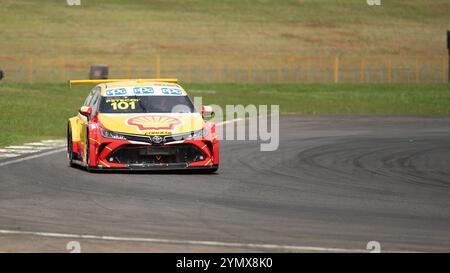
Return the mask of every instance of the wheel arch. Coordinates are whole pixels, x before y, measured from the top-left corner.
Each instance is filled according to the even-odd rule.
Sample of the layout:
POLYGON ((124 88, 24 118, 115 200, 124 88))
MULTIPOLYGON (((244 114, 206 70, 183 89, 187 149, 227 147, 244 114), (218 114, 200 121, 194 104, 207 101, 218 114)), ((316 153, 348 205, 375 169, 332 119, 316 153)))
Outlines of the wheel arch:
POLYGON ((72 143, 75 143, 80 141, 82 139, 80 138, 81 130, 80 124, 78 118, 79 117, 73 117, 68 120, 68 127, 67 129, 71 128, 72 143))

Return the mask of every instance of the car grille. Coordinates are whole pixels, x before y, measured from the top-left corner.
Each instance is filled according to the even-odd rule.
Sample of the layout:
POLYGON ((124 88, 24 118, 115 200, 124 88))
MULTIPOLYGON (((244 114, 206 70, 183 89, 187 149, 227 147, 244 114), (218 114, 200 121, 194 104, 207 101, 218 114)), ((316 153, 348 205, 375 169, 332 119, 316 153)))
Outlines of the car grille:
MULTIPOLYGON (((145 136, 126 134, 121 134, 125 139, 129 141, 142 142, 146 143, 161 144, 159 143, 154 143, 153 139, 152 141, 152 136, 145 136)), ((172 136, 161 136, 162 140, 161 143, 168 143, 176 141, 182 140, 182 138, 179 138, 177 139, 172 136)))
POLYGON ((129 145, 125 145, 112 152, 107 159, 110 162, 130 165, 139 164, 155 164, 178 163, 187 163, 205 160, 205 154, 197 147, 191 144, 181 144, 179 145, 155 145, 149 146, 129 145))

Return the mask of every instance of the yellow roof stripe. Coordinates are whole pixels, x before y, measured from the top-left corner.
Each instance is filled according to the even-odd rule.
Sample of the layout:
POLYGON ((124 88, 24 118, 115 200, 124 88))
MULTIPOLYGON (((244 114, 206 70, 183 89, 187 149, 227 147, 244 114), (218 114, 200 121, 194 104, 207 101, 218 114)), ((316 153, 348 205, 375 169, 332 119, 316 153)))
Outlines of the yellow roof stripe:
POLYGON ((179 81, 175 78, 161 78, 147 79, 143 78, 145 79, 105 79, 85 80, 69 80, 69 86, 76 85, 86 85, 91 84, 95 85, 104 83, 123 82, 139 82, 137 83, 144 82, 161 82, 176 83, 179 81))

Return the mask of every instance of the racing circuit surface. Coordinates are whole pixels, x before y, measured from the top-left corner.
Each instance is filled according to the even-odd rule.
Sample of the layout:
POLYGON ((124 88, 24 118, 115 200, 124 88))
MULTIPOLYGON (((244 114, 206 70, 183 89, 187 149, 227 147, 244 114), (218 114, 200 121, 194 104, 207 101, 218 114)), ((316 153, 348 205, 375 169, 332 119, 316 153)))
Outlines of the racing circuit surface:
POLYGON ((66 244, 72 237, 58 237, 67 234, 83 234, 118 237, 110 240, 100 237, 79 239, 83 251, 303 251, 366 250, 367 241, 379 241, 382 251, 450 251, 450 117, 313 117, 285 116, 280 118, 280 148, 274 152, 260 152, 258 142, 221 141, 221 167, 218 174, 151 174, 89 173, 69 166, 64 151, 0 167, 0 251, 66 251, 66 244), (42 236, 35 232, 57 233, 42 236), (5 231, 19 231, 12 235, 5 231))

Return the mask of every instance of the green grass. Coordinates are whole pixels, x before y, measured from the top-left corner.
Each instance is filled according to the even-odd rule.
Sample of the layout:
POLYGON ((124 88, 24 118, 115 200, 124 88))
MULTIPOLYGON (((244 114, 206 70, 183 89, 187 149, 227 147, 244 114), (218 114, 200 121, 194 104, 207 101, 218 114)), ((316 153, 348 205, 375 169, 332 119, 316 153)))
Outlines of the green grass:
POLYGON ((65 134, 65 130, 67 122, 67 118, 76 114, 77 109, 83 102, 86 96, 86 92, 71 91, 65 86, 61 84, 36 84, 32 85, 24 84, 0 84, 0 108, 2 111, 0 121, 0 147, 12 144, 17 144, 36 140, 47 139, 62 138, 65 134))
MULTIPOLYGON (((416 84, 412 85, 402 84, 340 84, 336 85, 328 84, 184 84, 191 97, 201 96, 205 104, 216 104, 222 106, 229 104, 255 105, 266 104, 278 104, 282 114, 324 115, 450 115, 450 86, 446 84, 416 84)), ((2 111, 0 121, 0 147, 8 145, 43 139, 61 138, 65 136, 67 119, 75 114, 83 102, 89 89, 85 86, 77 86, 70 90, 65 84, 0 84, 0 107, 2 111)))
MULTIPOLYGON (((112 66, 125 63, 137 66, 152 66, 155 52, 166 56, 183 56, 204 63, 214 59, 231 66, 237 61, 231 58, 225 59, 221 56, 249 57, 255 62, 268 55, 284 56, 297 55, 325 55, 346 54, 363 56, 372 55, 446 55, 445 33, 450 27, 449 16, 450 4, 449 0, 385 0, 380 7, 369 7, 364 0, 229 0, 225 1, 173 0, 130 0, 85 0, 80 7, 69 7, 64 0, 2 0, 0 7, 0 42, 1 54, 7 62, 9 57, 33 56, 42 62, 49 57, 49 64, 57 66, 73 62, 85 64, 94 63, 106 63, 112 66)), ((162 67, 176 67, 180 62, 165 61, 162 67)))
POLYGON ((445 84, 337 84, 213 84, 189 84, 190 94, 194 96, 202 96, 205 103, 213 103, 221 105, 230 104, 276 104, 280 105, 280 111, 284 114, 331 115, 450 115, 450 86, 445 84))

